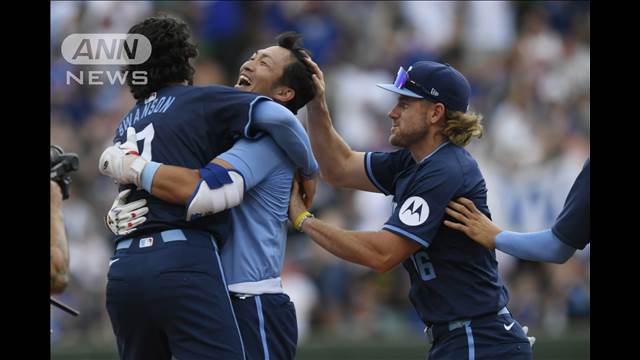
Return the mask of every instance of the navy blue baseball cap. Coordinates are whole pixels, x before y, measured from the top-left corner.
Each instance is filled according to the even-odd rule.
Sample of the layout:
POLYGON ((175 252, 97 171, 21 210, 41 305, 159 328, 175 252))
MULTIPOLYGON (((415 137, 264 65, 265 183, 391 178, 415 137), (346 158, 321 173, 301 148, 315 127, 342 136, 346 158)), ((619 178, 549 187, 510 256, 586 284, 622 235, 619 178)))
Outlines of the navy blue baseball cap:
POLYGON ((458 71, 449 65, 431 61, 420 61, 415 63, 406 70, 402 67, 398 70, 397 77, 393 84, 377 84, 377 86, 386 90, 396 93, 415 98, 426 99, 433 102, 439 102, 444 104, 447 110, 467 112, 469 103, 470 91, 470 85, 466 78, 458 71))

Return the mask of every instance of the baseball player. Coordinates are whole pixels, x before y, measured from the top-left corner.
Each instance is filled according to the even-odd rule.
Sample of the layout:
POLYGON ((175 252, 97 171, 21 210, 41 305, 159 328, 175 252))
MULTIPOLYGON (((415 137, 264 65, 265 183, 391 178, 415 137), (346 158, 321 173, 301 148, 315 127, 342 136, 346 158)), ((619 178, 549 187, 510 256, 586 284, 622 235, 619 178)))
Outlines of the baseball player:
MULTIPOLYGON (((180 359, 245 359, 243 343, 219 257, 219 249, 230 235, 231 221, 227 208, 234 206, 240 200, 244 182, 240 175, 210 161, 230 148, 241 137, 255 137, 258 129, 269 131, 278 145, 288 148, 289 158, 310 178, 317 170, 304 129, 290 111, 263 95, 221 86, 196 87, 190 85, 194 71, 188 61, 197 55, 196 47, 189 42, 190 35, 186 24, 171 18, 162 17, 148 19, 132 27, 130 33, 144 34, 149 39, 153 48, 152 56, 145 64, 129 65, 129 71, 146 70, 150 79, 146 85, 128 84, 137 103, 124 118, 116 131, 115 144, 102 153, 98 169, 122 185, 118 203, 136 202, 146 205, 148 213, 129 213, 131 225, 121 230, 116 241, 116 251, 110 262, 107 287, 107 308, 117 340, 120 357, 124 359, 169 359, 173 356, 180 359), (187 207, 164 201, 143 189, 150 189, 155 174, 161 170, 161 164, 191 168, 201 181, 187 207), (210 202, 215 197, 224 197, 224 204, 210 202)), ((282 83, 274 95, 290 106, 294 91, 282 83)))
POLYGON ((486 185, 476 161, 464 148, 469 141, 482 133, 481 116, 468 111, 470 87, 465 77, 450 65, 420 60, 407 69, 401 67, 393 84, 377 85, 398 95, 398 102, 388 114, 391 121, 390 143, 402 149, 392 152, 354 152, 333 129, 324 96, 324 79, 321 71, 310 58, 318 95, 308 106, 310 139, 324 179, 332 185, 392 195, 394 204, 391 216, 380 231, 348 231, 331 225, 313 217, 299 197, 297 183, 293 187, 289 215, 296 228, 305 233, 319 245, 340 258, 384 272, 400 264, 407 270, 411 281, 410 300, 426 326, 426 332, 432 343, 428 359, 532 359, 532 349, 524 330, 507 310, 508 292, 498 272, 495 252, 482 247, 460 232, 441 226, 448 202, 463 195, 472 200, 485 215, 490 216, 486 201, 486 185))

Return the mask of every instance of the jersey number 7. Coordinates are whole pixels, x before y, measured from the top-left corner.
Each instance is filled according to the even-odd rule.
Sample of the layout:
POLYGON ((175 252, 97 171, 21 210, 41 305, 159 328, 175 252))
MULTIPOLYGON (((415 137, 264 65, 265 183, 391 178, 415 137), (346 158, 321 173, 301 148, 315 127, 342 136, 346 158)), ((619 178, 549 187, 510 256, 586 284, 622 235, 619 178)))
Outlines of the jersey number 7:
POLYGON ((152 161, 152 152, 151 143, 154 137, 154 128, 152 123, 148 124, 142 131, 137 133, 136 137, 138 141, 144 140, 143 146, 143 150, 141 154, 142 158, 148 161, 152 161))

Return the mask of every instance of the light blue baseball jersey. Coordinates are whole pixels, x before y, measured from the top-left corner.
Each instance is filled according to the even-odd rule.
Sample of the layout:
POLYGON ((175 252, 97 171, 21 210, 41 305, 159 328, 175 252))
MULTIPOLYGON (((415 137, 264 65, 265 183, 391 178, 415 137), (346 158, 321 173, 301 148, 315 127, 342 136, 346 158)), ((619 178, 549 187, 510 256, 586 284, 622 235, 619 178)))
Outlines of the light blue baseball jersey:
POLYGON ((275 143, 270 136, 263 136, 255 141, 243 139, 235 143, 232 148, 218 157, 230 163, 244 177, 245 191, 242 203, 231 209, 232 235, 221 251, 221 256, 223 267, 229 288, 232 292, 251 294, 276 293, 282 292, 280 279, 285 251, 287 234, 288 205, 295 168, 286 155, 275 143))

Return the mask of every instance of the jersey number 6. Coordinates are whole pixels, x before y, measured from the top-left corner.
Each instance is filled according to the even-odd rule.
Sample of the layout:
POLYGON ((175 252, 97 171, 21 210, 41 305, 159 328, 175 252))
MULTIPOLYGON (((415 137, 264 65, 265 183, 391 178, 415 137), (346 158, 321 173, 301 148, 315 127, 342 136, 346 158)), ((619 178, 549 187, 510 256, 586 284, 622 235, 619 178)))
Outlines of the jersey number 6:
POLYGON ((423 281, 428 281, 436 278, 436 274, 434 270, 433 266, 428 255, 424 250, 412 255, 416 269, 420 276, 423 281))

